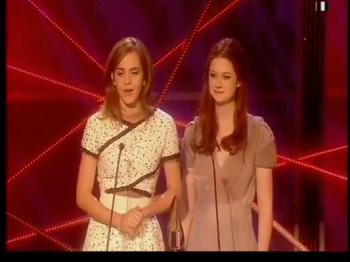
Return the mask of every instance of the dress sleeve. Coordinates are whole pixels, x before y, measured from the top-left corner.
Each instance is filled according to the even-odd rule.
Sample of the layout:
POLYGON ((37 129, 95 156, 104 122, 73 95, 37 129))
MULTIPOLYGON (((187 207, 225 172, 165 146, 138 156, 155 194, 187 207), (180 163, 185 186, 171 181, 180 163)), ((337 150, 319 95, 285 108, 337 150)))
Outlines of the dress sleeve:
POLYGON ((81 142, 81 147, 83 152, 87 154, 97 158, 99 154, 98 149, 99 149, 98 145, 98 139, 99 121, 95 115, 92 115, 88 120, 86 124, 81 142))
POLYGON ((184 136, 181 141, 181 144, 184 157, 185 164, 186 168, 193 168, 195 159, 195 155, 191 147, 191 143, 193 138, 194 132, 194 122, 192 121, 189 123, 188 123, 185 129, 184 136))
POLYGON ((167 125, 167 128, 165 140, 165 145, 162 157, 162 161, 164 162, 172 160, 179 160, 180 155, 179 148, 179 141, 177 129, 175 122, 171 117, 167 125))
POLYGON ((258 124, 258 147, 256 156, 255 161, 255 166, 258 167, 266 168, 270 168, 274 167, 277 163, 277 151, 275 139, 272 131, 268 125, 261 119, 258 124))

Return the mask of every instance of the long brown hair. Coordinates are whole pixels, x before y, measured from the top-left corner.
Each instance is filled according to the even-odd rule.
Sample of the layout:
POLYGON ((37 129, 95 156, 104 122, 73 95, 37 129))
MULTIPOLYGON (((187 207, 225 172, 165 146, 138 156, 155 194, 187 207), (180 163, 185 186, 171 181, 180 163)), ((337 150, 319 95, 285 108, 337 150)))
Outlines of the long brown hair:
POLYGON ((154 80, 154 69, 151 57, 148 51, 141 41, 132 37, 128 37, 121 40, 115 44, 110 53, 107 60, 106 68, 104 73, 104 77, 106 97, 105 97, 102 108, 103 117, 119 120, 122 119, 119 96, 111 78, 111 74, 113 73, 120 62, 127 54, 134 52, 139 56, 140 61, 143 73, 144 84, 139 98, 143 109, 145 112, 147 117, 151 115, 153 111, 152 107, 150 105, 151 92, 154 80))
POLYGON ((210 154, 214 151, 216 147, 222 148, 223 150, 228 151, 233 155, 241 150, 245 150, 247 142, 247 115, 246 92, 247 64, 244 50, 240 43, 233 39, 229 38, 225 38, 214 45, 210 51, 206 64, 204 79, 204 86, 199 108, 199 119, 198 124, 195 125, 195 134, 199 130, 200 137, 199 141, 193 140, 192 143, 192 149, 196 152, 204 154, 210 154), (235 112, 233 117, 234 129, 233 133, 223 138, 219 146, 216 139, 218 131, 218 125, 215 112, 215 102, 209 92, 209 86, 208 81, 210 65, 213 59, 218 57, 221 57, 229 60, 232 64, 240 86, 236 90, 234 99, 235 103, 235 112))

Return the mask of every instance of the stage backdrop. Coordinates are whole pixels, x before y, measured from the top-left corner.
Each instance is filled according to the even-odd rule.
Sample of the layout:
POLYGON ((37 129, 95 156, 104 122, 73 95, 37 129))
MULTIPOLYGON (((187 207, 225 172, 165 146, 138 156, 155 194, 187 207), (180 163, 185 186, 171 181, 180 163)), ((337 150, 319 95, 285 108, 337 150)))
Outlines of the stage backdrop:
MULTIPOLYGON (((80 153, 80 142, 85 119, 97 109, 99 99, 105 94, 102 79, 103 69, 108 53, 114 44, 123 37, 132 36, 140 39, 148 47, 155 63, 156 77, 154 101, 158 101, 165 87, 167 91, 159 106, 179 122, 179 136, 183 135, 183 125, 192 120, 196 114, 202 83, 205 60, 211 46, 224 37, 233 37, 240 41, 247 50, 250 64, 249 105, 251 114, 262 116, 275 133, 279 154, 292 157, 299 155, 296 135, 298 87, 301 83, 301 1, 289 0, 238 0, 234 1, 224 0, 210 2, 201 0, 182 1, 164 0, 145 1, 127 0, 91 0, 87 1, 71 0, 7 0, 7 129, 8 135, 7 144, 8 165, 7 172, 7 211, 41 230, 70 221, 75 222, 71 226, 50 230, 50 235, 75 248, 80 248, 86 229, 86 222, 77 224, 75 219, 84 217, 84 213, 77 208, 75 201, 75 191, 80 153), (192 40, 186 49, 185 38, 192 40), (202 16, 201 23, 196 27, 198 21, 202 16)), ((274 216, 288 231, 294 232, 295 167, 286 165, 275 170, 275 183, 274 216)), ((8 241, 8 249, 23 250, 63 249, 43 237, 33 236, 21 241, 8 241)), ((9 217, 7 239, 12 239, 33 232, 27 227, 9 217)), ((274 231, 272 250, 293 250, 292 246, 274 231)), ((164 191, 164 177, 160 176, 158 192, 164 191)))

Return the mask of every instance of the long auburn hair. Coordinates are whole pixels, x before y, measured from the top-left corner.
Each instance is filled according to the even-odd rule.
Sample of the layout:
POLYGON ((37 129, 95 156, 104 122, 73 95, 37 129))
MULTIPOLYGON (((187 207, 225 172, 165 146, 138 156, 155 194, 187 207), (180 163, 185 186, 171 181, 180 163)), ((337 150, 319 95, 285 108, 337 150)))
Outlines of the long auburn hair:
POLYGON ((199 119, 198 124, 195 125, 195 134, 199 129, 200 139, 193 139, 192 144, 192 148, 195 152, 208 155, 212 153, 217 147, 229 152, 232 156, 241 150, 245 151, 247 143, 247 104, 246 99, 247 63, 244 50, 239 42, 231 38, 225 38, 214 45, 210 51, 206 64, 204 79, 204 86, 199 108, 199 119), (216 139, 218 131, 218 125, 215 110, 215 102, 209 91, 209 70, 212 60, 217 57, 221 57, 230 61, 237 76, 237 80, 240 84, 239 88, 237 88, 234 96, 235 106, 235 112, 232 120, 234 124, 234 129, 233 133, 223 138, 219 146, 216 139))
POLYGON ((106 117, 112 119, 121 120, 122 116, 119 97, 116 87, 113 83, 111 76, 122 59, 128 54, 134 52, 139 56, 143 74, 144 84, 139 98, 141 103, 142 108, 146 114, 146 118, 152 114, 153 110, 150 104, 151 93, 154 80, 154 69, 151 57, 147 49, 141 41, 132 37, 127 37, 117 42, 112 49, 109 54, 104 75, 105 90, 106 96, 103 101, 102 110, 102 114, 104 118, 106 117))

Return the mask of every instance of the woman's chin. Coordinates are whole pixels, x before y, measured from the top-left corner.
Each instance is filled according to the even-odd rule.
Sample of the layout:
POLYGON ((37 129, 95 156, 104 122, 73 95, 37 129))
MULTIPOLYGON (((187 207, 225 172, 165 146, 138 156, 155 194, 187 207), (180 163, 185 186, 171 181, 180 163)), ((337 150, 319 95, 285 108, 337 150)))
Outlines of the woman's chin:
POLYGON ((230 103, 233 102, 232 100, 228 99, 216 99, 214 100, 216 105, 218 106, 222 106, 230 103))

